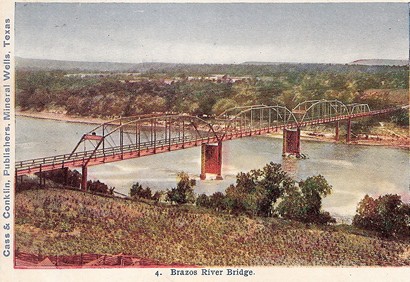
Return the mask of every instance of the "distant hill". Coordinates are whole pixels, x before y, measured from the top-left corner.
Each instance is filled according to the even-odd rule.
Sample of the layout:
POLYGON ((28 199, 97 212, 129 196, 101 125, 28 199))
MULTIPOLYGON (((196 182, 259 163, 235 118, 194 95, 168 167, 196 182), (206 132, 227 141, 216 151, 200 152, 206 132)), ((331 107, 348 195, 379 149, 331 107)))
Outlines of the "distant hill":
POLYGON ((59 70, 67 72, 110 72, 114 73, 119 72, 150 73, 165 73, 178 76, 182 74, 189 75, 206 75, 220 73, 237 76, 250 75, 260 76, 267 75, 278 72, 298 72, 309 71, 318 72, 329 71, 337 73, 356 71, 370 73, 376 73, 380 71, 385 71, 386 68, 393 68, 402 67, 407 65, 407 61, 381 60, 360 60, 347 64, 300 63, 278 62, 264 62, 250 61, 237 64, 193 64, 171 63, 154 62, 138 63, 96 62, 54 60, 36 59, 32 59, 16 57, 16 70, 44 70, 46 71, 59 70), (401 62, 395 64, 392 62, 401 62), (390 61, 390 64, 385 63, 390 61))
POLYGON ((409 61, 407 60, 399 60, 379 59, 360 59, 362 60, 357 60, 350 63, 348 64, 353 65, 359 65, 376 66, 374 65, 383 66, 405 66, 409 64, 409 61))
POLYGON ((16 69, 41 70, 52 70, 75 71, 87 71, 110 72, 143 72, 148 71, 151 69, 157 69, 167 67, 172 67, 177 64, 159 63, 127 63, 105 62, 93 62, 75 61, 53 60, 35 59, 31 59, 16 57, 16 69))
POLYGON ((297 63, 281 62, 264 62, 252 61, 249 61, 241 63, 243 65, 273 65, 290 64, 297 64, 297 63))

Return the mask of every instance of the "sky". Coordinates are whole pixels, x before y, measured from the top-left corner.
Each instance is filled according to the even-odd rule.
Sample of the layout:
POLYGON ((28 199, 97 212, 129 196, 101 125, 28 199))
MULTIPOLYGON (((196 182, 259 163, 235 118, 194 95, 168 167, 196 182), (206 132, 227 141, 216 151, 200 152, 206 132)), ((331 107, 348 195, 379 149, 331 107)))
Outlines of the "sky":
POLYGON ((16 37, 15 48, 17 56, 27 58, 82 61, 139 63, 144 62, 156 62, 214 64, 226 63, 233 64, 249 61, 279 62, 328 63, 346 63, 361 59, 409 59, 409 12, 407 3, 373 3, 293 4, 251 4, 247 3, 233 4, 175 4, 153 3, 149 4, 137 3, 130 4, 110 3, 83 4, 69 3, 16 3, 15 30, 16 37))

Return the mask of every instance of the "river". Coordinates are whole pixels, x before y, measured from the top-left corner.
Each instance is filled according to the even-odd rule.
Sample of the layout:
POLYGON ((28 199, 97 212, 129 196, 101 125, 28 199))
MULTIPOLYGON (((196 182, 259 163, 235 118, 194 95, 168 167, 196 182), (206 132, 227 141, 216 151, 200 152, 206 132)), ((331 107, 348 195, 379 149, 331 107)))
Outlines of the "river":
MULTIPOLYGON (((338 144, 301 140, 301 152, 309 157, 303 160, 289 159, 283 159, 281 155, 282 145, 282 139, 275 138, 268 136, 257 136, 223 142, 223 165, 222 170, 223 180, 216 180, 208 179, 204 181, 199 180, 200 166, 200 147, 171 152, 140 158, 102 165, 89 167, 88 178, 94 180, 98 179, 110 186, 116 187, 116 191, 127 194, 133 183, 138 182, 154 191, 175 187, 177 181, 176 174, 181 171, 187 172, 191 178, 197 179, 195 190, 198 194, 202 193, 211 194, 217 191, 223 192, 230 184, 234 183, 236 174, 258 168, 262 168, 265 164, 270 162, 281 163, 284 168, 295 180, 300 180, 310 176, 320 174, 324 176, 333 187, 333 193, 323 200, 323 208, 335 216, 351 218, 355 213, 357 203, 367 194, 374 196, 385 194, 400 194, 403 201, 410 202, 410 171, 408 150, 383 147, 338 144)), ((17 116, 16 121, 16 159, 21 160, 71 152, 83 134, 92 129, 95 125, 32 118, 17 116)))

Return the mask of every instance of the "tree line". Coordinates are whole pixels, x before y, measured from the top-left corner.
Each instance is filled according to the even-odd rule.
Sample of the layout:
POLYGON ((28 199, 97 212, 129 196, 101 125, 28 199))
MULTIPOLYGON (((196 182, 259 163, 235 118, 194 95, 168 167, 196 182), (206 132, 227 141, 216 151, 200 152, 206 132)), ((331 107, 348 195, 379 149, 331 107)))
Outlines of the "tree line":
POLYGON ((187 113, 195 115, 209 115, 218 114, 230 107, 255 104, 282 105, 292 108, 301 101, 316 99, 337 99, 346 103, 358 102, 367 103, 374 108, 386 107, 407 99, 408 79, 408 69, 403 67, 323 66, 288 65, 276 66, 240 65, 242 66, 219 66, 219 68, 208 68, 208 72, 200 72, 176 66, 169 70, 144 73, 140 76, 131 78, 121 74, 113 74, 101 76, 68 76, 62 71, 39 71, 21 70, 17 71, 17 105, 23 110, 60 110, 69 114, 100 117, 126 116, 156 112, 168 112, 187 113), (213 73, 210 70, 228 75, 247 75, 237 82, 226 81, 212 81, 205 78, 213 73), (197 75, 190 79, 189 75, 197 75))

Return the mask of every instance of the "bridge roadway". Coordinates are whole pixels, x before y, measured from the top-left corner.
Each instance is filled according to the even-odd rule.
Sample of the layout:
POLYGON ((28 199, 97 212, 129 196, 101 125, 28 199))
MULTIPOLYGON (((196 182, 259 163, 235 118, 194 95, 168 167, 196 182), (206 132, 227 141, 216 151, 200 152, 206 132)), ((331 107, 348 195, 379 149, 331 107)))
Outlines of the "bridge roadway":
POLYGON ((20 161, 15 162, 16 176, 19 176, 63 168, 77 168, 85 165, 88 166, 103 164, 161 153, 189 148, 199 146, 203 143, 209 144, 217 142, 252 136, 265 134, 271 132, 286 129, 298 128, 311 125, 322 124, 382 114, 397 110, 397 108, 388 108, 390 109, 377 110, 352 114, 321 118, 299 122, 293 122, 262 128, 231 132, 224 134, 221 139, 216 136, 200 138, 195 138, 192 136, 178 137, 146 142, 140 142, 137 144, 126 145, 94 150, 89 150, 72 154, 66 154, 20 161))

